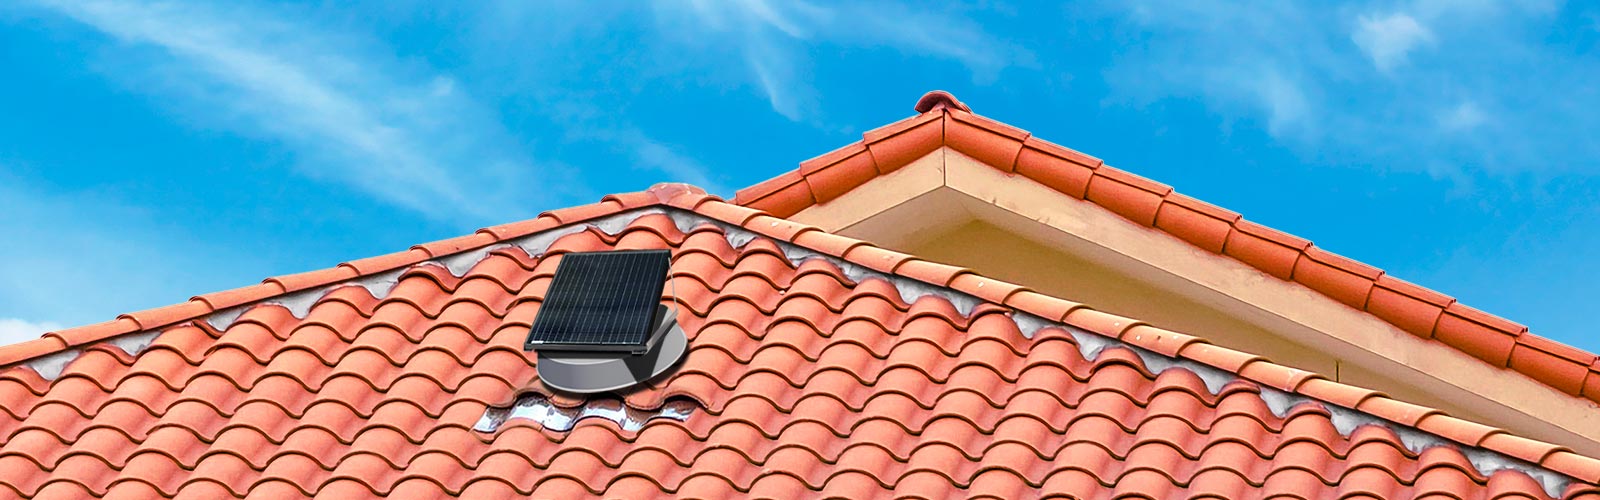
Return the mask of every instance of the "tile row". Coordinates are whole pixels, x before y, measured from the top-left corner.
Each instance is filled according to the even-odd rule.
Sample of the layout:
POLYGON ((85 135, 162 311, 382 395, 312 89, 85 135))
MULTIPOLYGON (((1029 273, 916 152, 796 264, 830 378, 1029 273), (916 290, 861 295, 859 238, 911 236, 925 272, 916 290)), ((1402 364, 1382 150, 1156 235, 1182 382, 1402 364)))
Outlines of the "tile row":
MULTIPOLYGON (((607 463, 589 450, 568 448, 541 465, 516 451, 493 451, 469 466, 447 452, 420 453, 399 470, 382 457, 369 452, 346 455, 330 469, 299 453, 276 455, 259 467, 231 453, 204 454, 191 468, 162 453, 134 454, 120 470, 91 455, 70 455, 53 471, 40 470, 31 462, 13 457, 0 457, 0 465, 14 471, 11 479, 0 486, 31 497, 51 483, 72 482, 100 495, 119 482, 142 482, 170 496, 190 483, 207 482, 224 486, 231 495, 241 495, 265 483, 285 481, 311 494, 339 480, 356 480, 373 492, 385 494, 410 479, 425 479, 452 493, 462 492, 472 482, 487 480, 505 481, 519 491, 532 492, 540 483, 561 477, 574 480, 590 492, 599 492, 628 477, 647 478, 660 490, 679 491, 697 477, 714 476, 745 492, 766 475, 779 470, 810 490, 823 490, 839 475, 861 474, 884 488, 894 488, 909 478, 938 476, 957 487, 971 487, 985 472, 1001 470, 1014 477, 1021 487, 1050 488, 1051 479, 1067 473, 1089 483, 1082 486, 1111 489, 1142 476, 1156 488, 1181 490, 1219 472, 1234 476, 1239 488, 1268 489, 1284 474, 1309 480, 1305 497, 1327 496, 1343 489, 1366 489, 1388 499, 1408 489, 1435 489, 1459 498, 1480 497, 1499 487, 1523 492, 1542 490, 1532 478, 1516 474, 1496 474, 1482 479, 1443 452, 1424 452, 1421 464, 1404 476, 1375 463, 1399 452, 1377 442, 1356 448, 1349 460, 1331 461, 1314 456, 1324 451, 1309 445, 1284 450, 1285 460, 1242 470, 1237 455, 1224 447, 1195 461, 1183 460, 1161 446, 1138 447, 1125 459, 1117 459, 1092 443, 1080 442, 1065 446, 1059 455, 1070 459, 1042 460, 1029 448, 1009 441, 990 448, 974 461, 948 445, 932 444, 916 448, 904 462, 873 445, 852 445, 831 461, 801 447, 778 448, 761 463, 749 463, 733 448, 708 448, 685 464, 654 448, 633 449, 617 463, 607 463)), ((1574 487, 1565 492, 1572 495, 1593 490, 1574 487)))

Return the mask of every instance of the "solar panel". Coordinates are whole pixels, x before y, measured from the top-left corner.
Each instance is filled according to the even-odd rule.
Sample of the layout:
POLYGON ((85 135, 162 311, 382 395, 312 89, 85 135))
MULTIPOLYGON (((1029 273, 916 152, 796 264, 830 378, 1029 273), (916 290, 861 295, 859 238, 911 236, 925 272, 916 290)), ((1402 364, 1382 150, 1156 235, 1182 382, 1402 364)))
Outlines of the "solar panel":
POLYGON ((670 262, 670 252, 665 250, 621 251, 570 253, 562 257, 553 280, 529 333, 526 348, 545 350, 622 351, 637 353, 646 351, 657 322, 665 310, 660 301, 670 262))

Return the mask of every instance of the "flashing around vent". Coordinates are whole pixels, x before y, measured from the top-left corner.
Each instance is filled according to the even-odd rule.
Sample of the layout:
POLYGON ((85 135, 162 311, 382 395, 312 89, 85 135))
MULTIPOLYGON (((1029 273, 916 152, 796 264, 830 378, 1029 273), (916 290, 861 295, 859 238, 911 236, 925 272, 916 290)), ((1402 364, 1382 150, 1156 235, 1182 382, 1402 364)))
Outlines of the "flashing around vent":
POLYGON ((658 419, 685 421, 701 406, 693 400, 686 398, 670 398, 657 409, 640 409, 631 407, 617 397, 598 397, 589 399, 576 406, 560 406, 551 401, 547 395, 536 393, 526 393, 519 397, 515 403, 508 407, 489 409, 474 426, 474 430, 489 433, 496 432, 509 421, 520 419, 531 420, 547 430, 562 432, 570 431, 581 419, 599 419, 614 422, 626 431, 633 432, 639 431, 650 421, 658 419))

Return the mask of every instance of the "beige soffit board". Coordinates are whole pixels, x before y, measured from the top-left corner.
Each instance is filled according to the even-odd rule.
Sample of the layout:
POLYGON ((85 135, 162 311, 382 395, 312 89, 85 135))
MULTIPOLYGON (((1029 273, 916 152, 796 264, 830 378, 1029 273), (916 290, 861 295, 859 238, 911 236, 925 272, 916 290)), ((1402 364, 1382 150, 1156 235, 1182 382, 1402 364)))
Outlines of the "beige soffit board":
MULTIPOLYGON (((1571 397, 1514 372, 1492 367, 1462 352, 1415 337, 1374 316, 1350 308, 1301 285, 1283 281, 1226 257, 1206 252, 1162 232, 1137 225, 1095 205, 1061 194, 1030 180, 1000 172, 952 149, 941 148, 890 174, 879 177, 830 202, 809 207, 789 219, 865 239, 903 244, 929 238, 947 228, 976 218, 1142 280, 1367 370, 1456 406, 1445 410, 1485 416, 1489 421, 1527 436, 1566 445, 1583 454, 1600 455, 1600 411, 1588 402, 1571 397), (890 210, 907 203, 917 203, 919 210, 890 210)), ((1404 393, 1391 387, 1373 388, 1404 393)))

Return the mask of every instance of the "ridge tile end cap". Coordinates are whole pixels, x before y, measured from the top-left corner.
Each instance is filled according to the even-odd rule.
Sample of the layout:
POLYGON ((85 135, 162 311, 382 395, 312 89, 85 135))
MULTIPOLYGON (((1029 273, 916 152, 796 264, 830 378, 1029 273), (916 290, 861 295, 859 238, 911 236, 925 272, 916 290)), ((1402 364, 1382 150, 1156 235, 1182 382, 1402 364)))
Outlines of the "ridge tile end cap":
POLYGON ((942 90, 933 90, 923 95, 914 106, 914 110, 920 113, 926 113, 933 110, 941 108, 947 108, 956 109, 970 113, 971 109, 950 93, 942 90))

